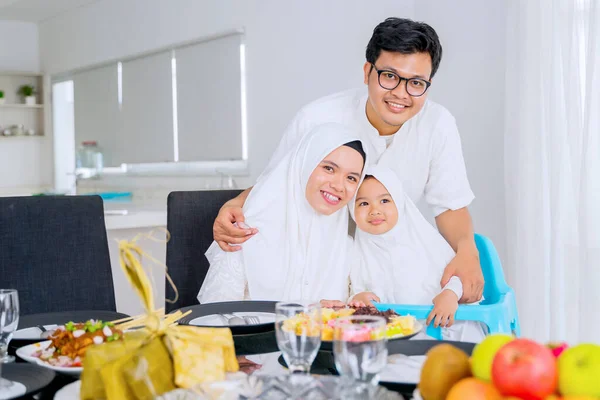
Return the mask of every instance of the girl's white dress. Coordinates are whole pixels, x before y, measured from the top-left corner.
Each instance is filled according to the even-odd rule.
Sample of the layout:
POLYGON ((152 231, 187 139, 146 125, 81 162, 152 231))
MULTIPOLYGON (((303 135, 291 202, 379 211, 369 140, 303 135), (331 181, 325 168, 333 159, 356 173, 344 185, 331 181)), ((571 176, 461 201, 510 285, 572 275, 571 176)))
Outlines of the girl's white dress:
MULTIPOLYGON (((353 294, 369 291, 378 295, 383 303, 428 305, 441 292, 440 283, 444 269, 455 256, 455 252, 441 235, 423 216, 403 190, 401 182, 395 173, 387 167, 375 166, 368 168, 367 175, 372 175, 384 185, 393 199, 398 209, 398 223, 386 234, 374 235, 363 231, 357 226, 355 237, 356 260, 351 273, 352 290, 353 294)), ((443 339, 448 340, 478 342, 482 340, 485 334, 484 329, 480 323, 469 321, 456 321, 452 327, 442 329, 443 339)), ((445 288, 455 292, 459 299, 462 295, 462 284, 458 277, 453 277, 445 288)), ((354 204, 350 204, 349 208, 354 219, 354 204)))

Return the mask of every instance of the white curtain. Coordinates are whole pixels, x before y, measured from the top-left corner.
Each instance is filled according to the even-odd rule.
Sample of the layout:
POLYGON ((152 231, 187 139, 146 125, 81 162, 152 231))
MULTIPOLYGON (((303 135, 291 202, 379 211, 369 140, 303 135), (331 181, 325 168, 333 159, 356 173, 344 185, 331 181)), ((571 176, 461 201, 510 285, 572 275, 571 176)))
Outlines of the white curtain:
POLYGON ((599 340, 600 330, 600 0, 522 0, 508 2, 507 27, 507 45, 505 161, 508 257, 505 267, 509 283, 516 291, 523 335, 539 340, 566 340, 572 343, 599 340))

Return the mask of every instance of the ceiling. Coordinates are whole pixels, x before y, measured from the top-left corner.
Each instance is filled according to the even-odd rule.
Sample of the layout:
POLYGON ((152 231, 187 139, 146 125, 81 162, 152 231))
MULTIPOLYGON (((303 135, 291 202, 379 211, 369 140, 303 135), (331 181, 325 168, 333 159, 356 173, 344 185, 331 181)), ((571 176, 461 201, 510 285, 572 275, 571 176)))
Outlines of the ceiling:
POLYGON ((73 9, 93 3, 100 0, 0 0, 0 20, 14 20, 32 22, 37 23, 56 16, 73 9))

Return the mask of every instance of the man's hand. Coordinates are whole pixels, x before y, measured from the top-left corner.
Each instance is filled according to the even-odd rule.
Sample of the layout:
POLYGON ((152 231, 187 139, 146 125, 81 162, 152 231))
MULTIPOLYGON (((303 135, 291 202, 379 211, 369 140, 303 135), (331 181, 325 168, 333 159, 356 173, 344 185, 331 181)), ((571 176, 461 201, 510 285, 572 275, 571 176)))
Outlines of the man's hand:
POLYGON ((461 280, 463 287, 463 295, 459 303, 472 303, 481 300, 484 286, 484 280, 482 271, 480 265, 479 256, 477 251, 469 251, 465 248, 462 252, 460 248, 456 255, 447 266, 444 271, 441 281, 441 287, 445 286, 452 276, 456 276, 461 280))
POLYGON ((255 228, 241 228, 245 227, 243 211, 241 207, 226 204, 221 208, 213 226, 213 233, 214 239, 222 250, 228 252, 233 252, 241 249, 240 245, 246 241, 259 231, 255 228), (234 223, 239 226, 236 227, 234 223))
POLYGON ((351 302, 352 303, 362 303, 365 305, 369 306, 373 306, 372 301, 379 302, 380 302, 380 298, 378 296, 371 292, 361 292, 352 297, 351 302))
POLYGON ((428 325, 434 320, 434 327, 449 327, 453 325, 455 314, 458 308, 458 300, 457 295, 452 291, 447 289, 443 291, 433 299, 434 308, 429 314, 426 320, 426 325, 428 325))
POLYGON ((468 209, 466 207, 456 210, 448 210, 444 212, 436 217, 436 224, 440 232, 456 253, 456 255, 446 267, 441 280, 441 287, 444 288, 452 276, 456 276, 461 280, 463 287, 463 295, 459 302, 462 303, 472 303, 480 300, 482 296, 484 284, 484 280, 479 261, 479 254, 474 239, 474 234, 472 222, 468 209))

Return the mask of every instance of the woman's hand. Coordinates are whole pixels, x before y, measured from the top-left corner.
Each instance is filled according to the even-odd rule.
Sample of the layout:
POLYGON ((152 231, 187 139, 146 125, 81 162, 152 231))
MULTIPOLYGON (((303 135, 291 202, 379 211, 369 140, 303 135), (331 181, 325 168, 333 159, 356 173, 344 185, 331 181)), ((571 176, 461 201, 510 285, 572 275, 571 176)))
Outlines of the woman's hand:
POLYGON ((449 327, 453 325, 455 314, 458 308, 458 297, 453 291, 446 289, 436 296, 433 300, 434 307, 428 316, 426 322, 427 327, 434 320, 434 327, 449 327))
POLYGON ((372 302, 374 301, 376 302, 380 302, 380 298, 378 296, 371 292, 361 292, 352 297, 350 304, 355 303, 362 303, 362 306, 374 306, 372 302))
POLYGON ((330 308, 334 309, 345 308, 347 304, 343 302, 338 300, 322 300, 321 299, 320 304, 322 308, 330 308))

